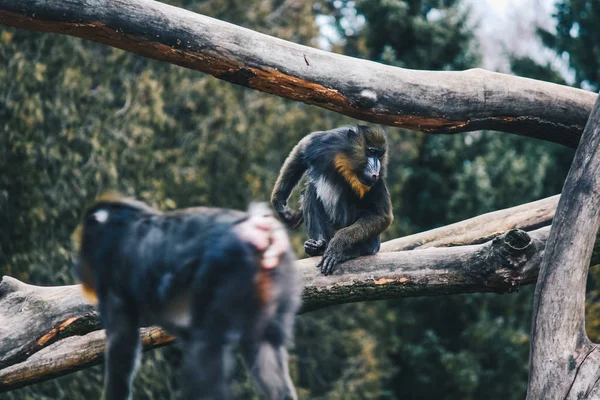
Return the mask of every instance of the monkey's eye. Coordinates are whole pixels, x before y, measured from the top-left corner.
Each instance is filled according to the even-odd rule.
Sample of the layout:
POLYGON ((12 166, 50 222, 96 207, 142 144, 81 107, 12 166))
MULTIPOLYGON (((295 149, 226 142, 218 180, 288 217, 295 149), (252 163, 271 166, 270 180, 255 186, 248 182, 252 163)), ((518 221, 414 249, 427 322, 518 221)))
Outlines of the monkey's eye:
POLYGON ((373 147, 368 147, 367 150, 367 155, 371 157, 374 157, 379 155, 379 150, 377 148, 373 147))

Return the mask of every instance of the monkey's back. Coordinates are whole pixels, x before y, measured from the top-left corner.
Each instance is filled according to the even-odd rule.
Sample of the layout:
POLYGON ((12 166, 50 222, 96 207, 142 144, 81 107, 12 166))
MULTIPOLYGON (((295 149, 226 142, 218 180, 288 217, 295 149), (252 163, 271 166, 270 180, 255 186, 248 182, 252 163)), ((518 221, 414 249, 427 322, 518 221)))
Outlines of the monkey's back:
MULTIPOLYGON (((81 248, 82 266, 90 268, 94 287, 101 303, 105 294, 109 291, 117 292, 119 296, 128 299, 143 324, 156 324, 178 331, 185 330, 191 321, 201 319, 196 315, 206 312, 215 305, 220 308, 219 312, 240 315, 260 310, 262 303, 292 295, 299 296, 294 288, 300 286, 296 270, 292 267, 293 254, 286 254, 278 267, 267 271, 261 270, 258 253, 251 244, 240 240, 232 230, 234 226, 248 218, 247 213, 227 209, 200 207, 165 213, 143 210, 128 209, 115 211, 107 206, 109 218, 104 225, 84 226, 81 248), (289 293, 282 293, 280 288, 288 288, 289 293)), ((102 209, 102 204, 95 206, 96 210, 102 209)))

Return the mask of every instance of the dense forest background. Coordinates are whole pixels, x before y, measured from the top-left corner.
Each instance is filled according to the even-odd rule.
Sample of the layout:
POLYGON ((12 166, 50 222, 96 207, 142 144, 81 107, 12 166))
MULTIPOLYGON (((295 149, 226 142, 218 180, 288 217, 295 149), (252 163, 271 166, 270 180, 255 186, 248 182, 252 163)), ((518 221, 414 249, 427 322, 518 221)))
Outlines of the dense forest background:
MULTIPOLYGON (((165 210, 201 204, 244 209, 250 199, 267 200, 282 162, 295 143, 310 131, 328 129, 355 121, 324 110, 231 85, 200 73, 146 59, 112 48, 69 37, 0 27, 0 272, 37 285, 73 284, 70 268, 70 235, 84 206, 101 191, 115 189, 165 210)), ((296 343, 290 365, 302 399, 523 399, 526 387, 533 287, 523 287, 518 294, 500 296, 477 294, 349 304, 299 316, 296 343)), ((422 231, 484 213, 560 193, 574 150, 532 139, 488 131, 446 136, 386 128, 390 141, 389 183, 396 218, 385 239, 422 231)), ((171 4, 291 41, 314 46, 324 40, 316 20, 325 21, 335 30, 332 51, 408 68, 443 70, 460 70, 478 66, 481 59, 467 8, 457 0, 323 0, 314 2, 294 0, 170 0, 171 4)), ((597 90, 600 86, 600 3, 595 0, 559 0, 555 13, 556 29, 538 31, 545 46, 569 62, 575 85, 597 90)), ((181 353, 174 346, 147 353, 135 383, 137 399, 178 399, 177 373, 181 353)), ((5 399, 98 399, 102 381, 101 366, 8 393, 5 399)), ((508 54, 514 74, 565 84, 551 63, 539 65, 532 58, 508 54)), ((600 340, 600 307, 593 301, 600 296, 592 276, 600 274, 594 267, 590 282, 587 326, 591 338, 600 340)), ((238 398, 254 398, 243 371, 235 382, 238 398)), ((294 244, 299 252, 304 232, 294 233, 294 244)))

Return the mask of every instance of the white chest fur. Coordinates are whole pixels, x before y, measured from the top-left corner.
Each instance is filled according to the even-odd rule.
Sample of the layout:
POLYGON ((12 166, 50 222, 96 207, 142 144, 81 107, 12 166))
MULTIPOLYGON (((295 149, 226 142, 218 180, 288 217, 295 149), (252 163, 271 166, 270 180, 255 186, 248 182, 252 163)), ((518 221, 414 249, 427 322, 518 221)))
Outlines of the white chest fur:
POLYGON ((320 177, 315 184, 317 196, 320 199, 324 206, 325 210, 330 217, 334 216, 336 213, 336 209, 341 194, 338 188, 331 184, 328 180, 323 177, 320 177))

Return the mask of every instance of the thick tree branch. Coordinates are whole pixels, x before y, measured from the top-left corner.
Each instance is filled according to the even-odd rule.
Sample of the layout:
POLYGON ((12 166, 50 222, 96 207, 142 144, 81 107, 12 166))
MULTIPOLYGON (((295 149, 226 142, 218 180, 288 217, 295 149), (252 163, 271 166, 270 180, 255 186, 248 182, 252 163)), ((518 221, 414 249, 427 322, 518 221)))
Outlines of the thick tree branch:
MULTIPOLYGON (((89 367, 102 363, 105 349, 105 330, 96 330, 82 335, 67 336, 48 346, 42 348, 20 363, 0 369, 0 392, 18 388, 58 377, 89 367)), ((161 347, 174 341, 174 337, 157 327, 142 328, 140 333, 144 350, 161 347)), ((98 317, 93 313, 95 321, 98 317)))
POLYGON ((545 227, 529 233, 519 230, 512 230, 484 244, 444 248, 433 248, 409 251, 382 253, 367 257, 363 257, 343 263, 333 275, 334 279, 317 273, 314 269, 317 258, 302 259, 296 263, 303 273, 305 286, 303 311, 308 311, 332 305, 369 300, 374 300, 409 297, 478 292, 494 292, 501 293, 515 291, 519 285, 533 283, 536 278, 549 227, 545 227))
POLYGON ((590 341, 585 331, 585 294, 589 262, 593 254, 594 241, 600 224, 600 101, 597 101, 587 124, 565 183, 547 244, 535 293, 530 358, 530 373, 527 399, 600 399, 600 369, 600 352, 598 346, 590 341))
POLYGON ((395 239, 382 243, 381 252, 401 251, 434 247, 448 247, 483 243, 511 229, 518 229, 529 231, 550 225, 556 210, 560 195, 556 195, 544 199, 510 208, 484 214, 473 218, 435 229, 395 239))
POLYGON ((480 70, 449 72, 407 70, 327 52, 281 40, 230 24, 152 0, 67 0, 59 1, 37 0, 0 0, 0 23, 25 29, 66 34, 102 43, 144 56, 201 71, 232 83, 321 107, 362 120, 434 133, 453 133, 484 129, 493 129, 552 141, 572 147, 576 146, 596 98, 596 94, 564 86, 480 70))

